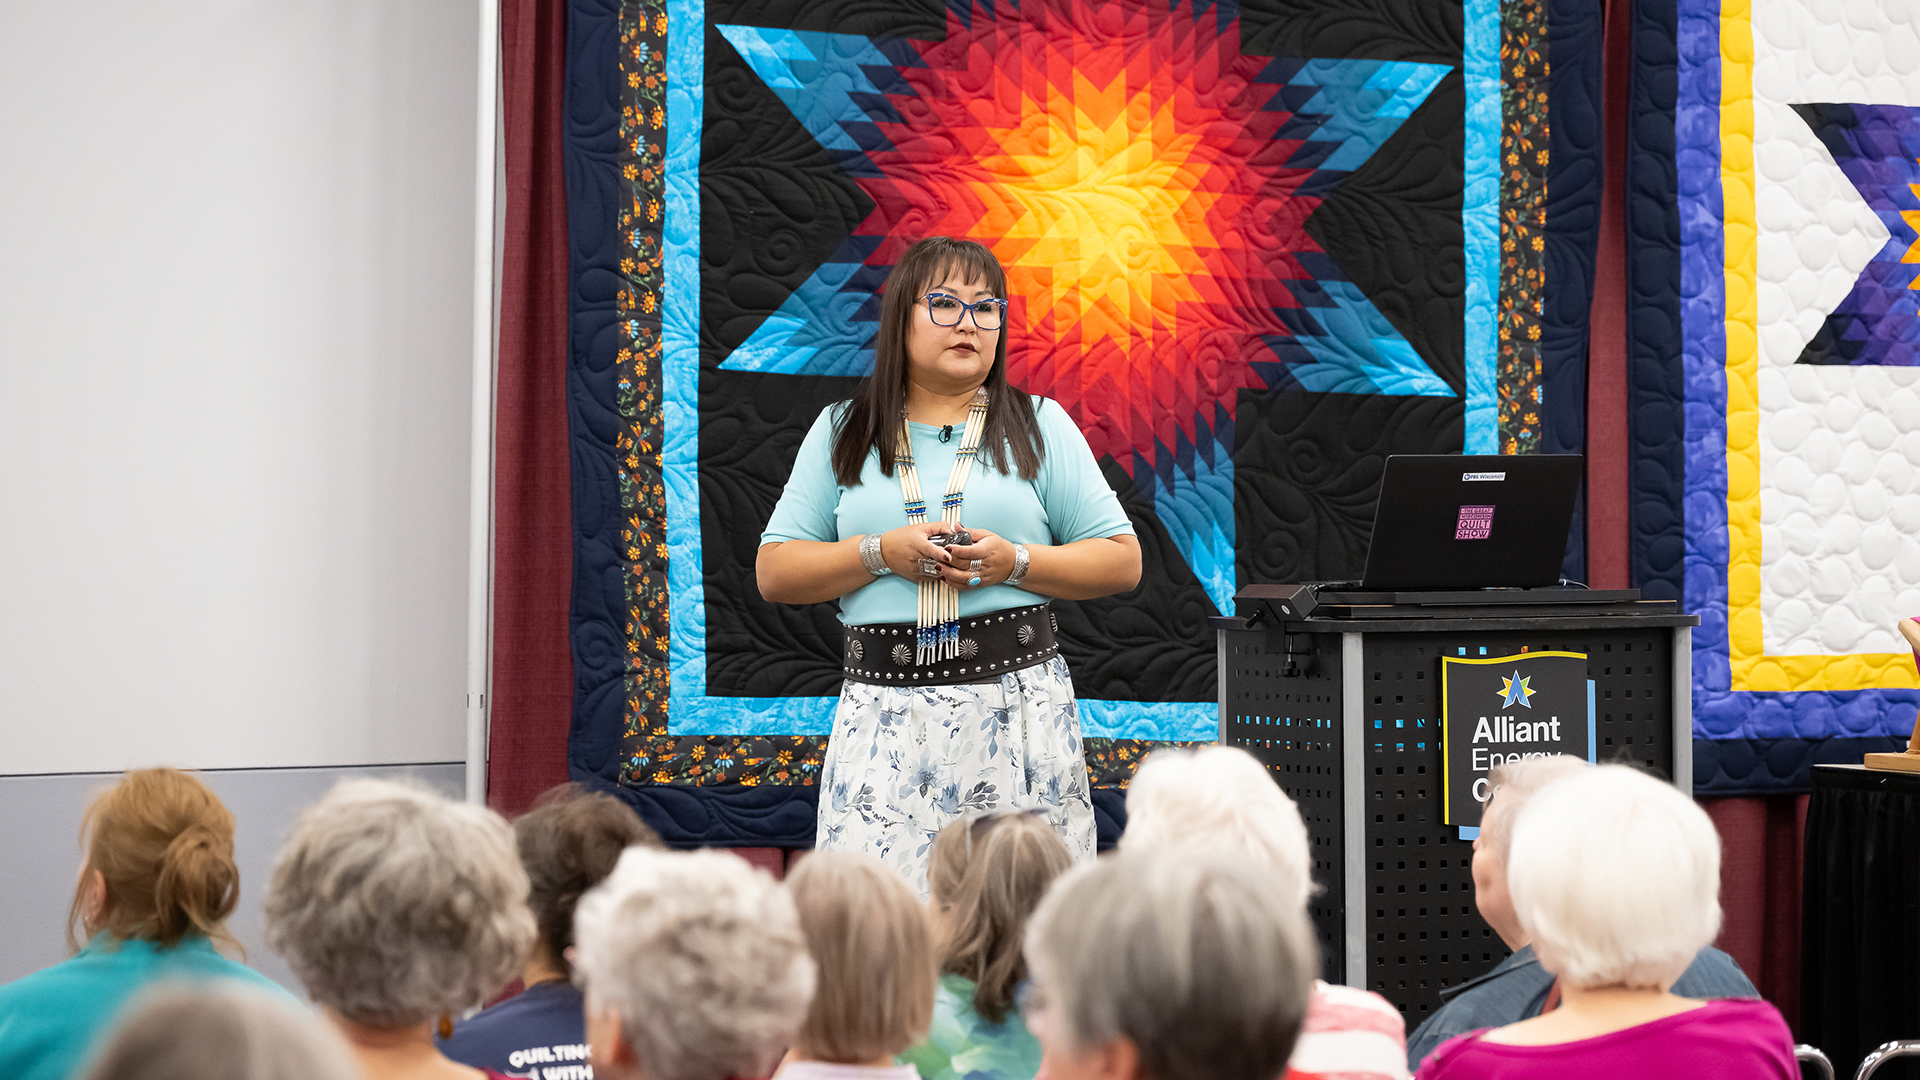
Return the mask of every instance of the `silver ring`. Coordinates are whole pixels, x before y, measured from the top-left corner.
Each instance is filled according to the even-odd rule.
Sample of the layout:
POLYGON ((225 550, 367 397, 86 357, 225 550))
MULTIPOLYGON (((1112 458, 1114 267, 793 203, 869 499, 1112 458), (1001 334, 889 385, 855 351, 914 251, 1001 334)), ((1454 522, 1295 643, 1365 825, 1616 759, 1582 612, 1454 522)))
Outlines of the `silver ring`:
POLYGON ((979 559, 973 559, 971 562, 970 570, 976 573, 980 572, 983 568, 983 560, 979 559))
POLYGON ((976 574, 970 578, 968 582, 969 586, 977 586, 981 584, 982 578, 977 574, 976 574))
POLYGON ((927 558, 922 558, 919 562, 919 567, 923 575, 930 578, 936 578, 940 576, 940 572, 938 564, 934 560, 927 558))

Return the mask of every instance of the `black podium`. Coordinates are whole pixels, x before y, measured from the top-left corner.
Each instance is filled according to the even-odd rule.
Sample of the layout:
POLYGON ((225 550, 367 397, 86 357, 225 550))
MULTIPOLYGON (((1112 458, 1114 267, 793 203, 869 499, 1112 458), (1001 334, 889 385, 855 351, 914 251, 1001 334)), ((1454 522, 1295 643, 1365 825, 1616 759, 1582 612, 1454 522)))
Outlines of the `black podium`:
MULTIPOLYGON (((1920 1038, 1920 774, 1869 770, 1857 765, 1815 765, 1806 826, 1803 897, 1801 1037, 1825 1051, 1843 1075, 1851 1075, 1867 1052, 1888 1040, 1920 1038)), ((1881 1080, 1920 1076, 1920 1062, 1894 1060, 1873 1075, 1881 1080)))
POLYGON ((1220 742, 1245 748, 1268 766, 1306 818, 1319 892, 1310 903, 1326 981, 1373 989, 1402 1010, 1409 1033, 1440 1004, 1439 989, 1484 973, 1508 953, 1473 907, 1470 843, 1442 820, 1439 668, 1441 656, 1496 657, 1555 650, 1585 653, 1594 690, 1596 751, 1600 761, 1633 760, 1691 790, 1690 628, 1699 622, 1669 602, 1641 601, 1637 592, 1556 589, 1421 593, 1366 592, 1252 585, 1239 595, 1236 617, 1215 617, 1219 655, 1220 742))

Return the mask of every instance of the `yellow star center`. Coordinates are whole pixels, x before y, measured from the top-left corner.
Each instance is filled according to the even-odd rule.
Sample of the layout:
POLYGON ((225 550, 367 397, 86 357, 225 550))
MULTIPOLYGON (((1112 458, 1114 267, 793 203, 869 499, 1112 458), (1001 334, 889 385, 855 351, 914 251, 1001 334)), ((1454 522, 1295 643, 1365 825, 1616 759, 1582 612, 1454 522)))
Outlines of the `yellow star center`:
POLYGON ((1141 327, 1172 324, 1174 303, 1201 297, 1189 278, 1208 272, 1193 248, 1218 246, 1207 227, 1206 214, 1221 195, 1194 188, 1215 154, 1199 135, 1179 130, 1169 101, 1156 111, 1147 92, 1130 95, 1119 77, 1103 91, 1076 74, 1072 94, 1053 92, 1045 102, 1031 102, 1018 130, 995 130, 1000 145, 1033 148, 1036 152, 998 155, 980 162, 991 179, 977 186, 986 209, 981 232, 1002 238, 995 245, 1002 262, 1027 285, 1034 318, 1050 312, 1061 330, 1079 322, 1083 346, 1105 336, 1123 343, 1141 327))

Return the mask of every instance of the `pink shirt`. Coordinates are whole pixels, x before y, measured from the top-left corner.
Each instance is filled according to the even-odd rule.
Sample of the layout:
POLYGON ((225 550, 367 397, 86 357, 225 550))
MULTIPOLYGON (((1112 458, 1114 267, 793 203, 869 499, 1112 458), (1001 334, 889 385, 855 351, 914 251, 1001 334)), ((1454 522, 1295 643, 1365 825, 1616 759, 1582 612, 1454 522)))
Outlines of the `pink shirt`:
POLYGON ((1448 1040, 1421 1064, 1416 1080, 1507 1080, 1551 1076, 1559 1080, 1598 1080, 1632 1076, 1638 1080, 1798 1080, 1800 1074, 1788 1029, 1774 1006, 1759 1000, 1725 999, 1710 1001, 1702 1007, 1601 1036, 1552 1045, 1519 1046, 1490 1043, 1483 1038, 1488 1028, 1448 1040))
POLYGON ((1407 1073, 1404 1021, 1398 1011, 1380 995, 1365 990, 1330 984, 1316 980, 1304 1022, 1283 1080, 1405 1080, 1407 1073))

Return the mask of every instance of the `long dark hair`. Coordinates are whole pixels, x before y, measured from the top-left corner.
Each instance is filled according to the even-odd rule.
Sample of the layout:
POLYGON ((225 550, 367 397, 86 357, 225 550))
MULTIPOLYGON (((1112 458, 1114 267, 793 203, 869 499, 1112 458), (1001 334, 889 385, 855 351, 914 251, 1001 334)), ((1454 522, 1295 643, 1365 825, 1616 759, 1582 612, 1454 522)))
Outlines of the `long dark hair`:
MULTIPOLYGON (((990 250, 975 241, 930 236, 915 243, 903 254, 890 273, 882 301, 873 372, 856 391, 838 425, 831 461, 838 484, 857 487, 869 452, 877 450, 883 475, 893 476, 907 392, 908 346, 917 298, 943 275, 953 273, 971 281, 984 281, 997 297, 1007 297, 1006 275, 990 250)), ((993 362, 984 384, 990 397, 981 446, 1002 476, 1009 472, 1009 456, 1021 479, 1031 481, 1037 476, 1045 451, 1031 396, 1006 381, 1008 321, 998 336, 993 362)))

